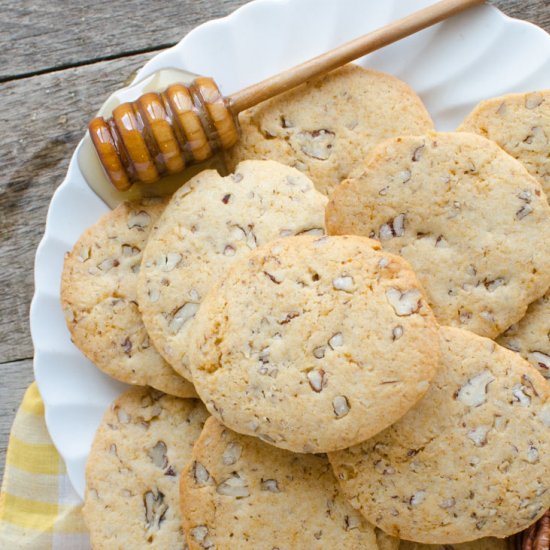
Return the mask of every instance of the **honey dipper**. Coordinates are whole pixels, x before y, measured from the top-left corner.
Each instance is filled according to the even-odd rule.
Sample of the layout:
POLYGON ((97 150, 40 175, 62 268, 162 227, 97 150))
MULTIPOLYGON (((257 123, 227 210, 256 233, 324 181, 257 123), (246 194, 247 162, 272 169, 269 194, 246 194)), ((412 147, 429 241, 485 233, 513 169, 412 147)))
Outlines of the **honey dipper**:
POLYGON ((239 140, 238 114, 259 103, 291 89, 314 77, 328 72, 347 63, 437 23, 471 7, 483 3, 483 0, 443 0, 437 3, 338 47, 317 57, 224 98, 214 81, 207 77, 198 77, 189 85, 174 83, 160 93, 148 92, 134 101, 121 104, 113 110, 111 118, 96 117, 89 123, 89 132, 100 161, 110 181, 117 190, 126 191, 136 182, 151 184, 166 175, 177 174, 190 165, 205 161, 221 150, 228 149, 239 140))

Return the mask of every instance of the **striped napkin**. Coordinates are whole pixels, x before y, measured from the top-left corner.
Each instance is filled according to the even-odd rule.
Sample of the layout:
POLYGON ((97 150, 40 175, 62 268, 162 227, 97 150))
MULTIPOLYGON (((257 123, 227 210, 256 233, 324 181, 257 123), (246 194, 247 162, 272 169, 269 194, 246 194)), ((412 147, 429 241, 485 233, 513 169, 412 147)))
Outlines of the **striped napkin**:
POLYGON ((64 463, 52 443, 45 425, 43 401, 34 382, 27 390, 12 427, 7 453, 6 464, 0 495, 0 548, 5 549, 60 550, 89 550, 90 546, 88 534, 81 513, 82 502, 73 489, 68 478, 64 463))

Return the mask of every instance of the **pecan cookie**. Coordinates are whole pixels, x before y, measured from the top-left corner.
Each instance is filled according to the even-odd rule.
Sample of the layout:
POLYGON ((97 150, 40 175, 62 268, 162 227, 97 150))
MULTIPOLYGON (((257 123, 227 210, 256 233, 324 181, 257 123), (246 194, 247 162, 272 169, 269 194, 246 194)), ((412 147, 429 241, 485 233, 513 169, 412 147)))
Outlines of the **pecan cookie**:
POLYGON ((410 262, 427 292, 429 302, 441 323, 467 329, 484 336, 495 337, 523 317, 529 304, 543 295, 550 285, 550 208, 540 185, 523 166, 491 141, 470 133, 433 133, 422 136, 399 137, 380 144, 367 159, 362 171, 340 185, 333 194, 327 208, 327 231, 332 234, 358 234, 378 238, 385 249, 401 255, 410 262))
POLYGON ((550 289, 544 296, 530 305, 524 318, 517 323, 513 325, 502 335, 498 338, 497 342, 511 350, 518 352, 541 372, 544 377, 550 380, 550 289))
POLYGON ((419 134, 433 129, 433 123, 421 100, 408 85, 392 76, 350 64, 265 102, 240 114, 241 139, 226 155, 226 162, 231 169, 244 159, 272 159, 297 168, 310 177, 319 191, 328 195, 335 186, 348 176, 375 144, 384 139, 403 134, 419 134))
POLYGON ((506 537, 526 528, 543 515, 550 505, 550 387, 535 369, 518 355, 487 339, 459 329, 445 327, 440 329, 441 365, 424 399, 395 424, 363 444, 328 455, 347 498, 369 520, 389 534, 428 544, 454 544, 486 537, 506 537))
POLYGON ((213 415, 230 428, 247 435, 254 435, 276 446, 297 452, 315 453, 344 448, 371 437, 398 419, 421 398, 426 391, 438 365, 438 341, 436 323, 414 273, 403 259, 381 251, 377 241, 355 236, 325 237, 297 236, 272 242, 256 250, 235 264, 223 280, 205 299, 197 315, 189 346, 193 378, 197 391, 213 415))
POLYGON ((106 413, 96 434, 87 463, 86 474, 87 484, 83 512, 94 550, 147 548, 161 550, 183 548, 185 544, 179 505, 179 474, 190 459, 193 445, 199 436, 207 416, 204 406, 197 399, 180 399, 146 388, 132 388, 117 399, 106 413))
POLYGON ((550 195, 550 90, 536 92, 512 94, 483 101, 468 115, 458 130, 480 134, 494 141, 513 157, 522 162, 529 172, 538 179, 547 195, 550 195))
POLYGON ((274 448, 257 439, 234 433, 210 417, 193 450, 192 461, 183 472, 181 478, 181 504, 184 527, 190 549, 199 550, 207 548, 229 550, 252 549, 286 550, 303 549, 356 549, 375 550, 377 546, 373 528, 343 497, 325 456, 299 455, 274 448))
POLYGON ((166 203, 157 199, 145 199, 140 202, 124 203, 102 217, 97 223, 82 234, 70 253, 66 254, 61 284, 61 300, 67 325, 74 343, 100 370, 123 382, 140 385, 149 385, 170 394, 182 397, 196 396, 192 385, 178 375, 158 353, 151 342, 143 323, 137 304, 137 279, 143 251, 154 223, 163 210, 166 203))
POLYGON ((189 346, 188 337, 195 316, 206 293, 213 284, 223 277, 230 265, 258 246, 279 237, 303 233, 324 234, 324 210, 327 199, 315 190, 311 181, 297 170, 272 161, 247 161, 240 164, 234 174, 223 178, 213 170, 203 172, 175 193, 162 216, 158 221, 145 250, 138 285, 138 299, 144 322, 152 340, 160 352, 182 376, 191 379, 187 354, 189 346))

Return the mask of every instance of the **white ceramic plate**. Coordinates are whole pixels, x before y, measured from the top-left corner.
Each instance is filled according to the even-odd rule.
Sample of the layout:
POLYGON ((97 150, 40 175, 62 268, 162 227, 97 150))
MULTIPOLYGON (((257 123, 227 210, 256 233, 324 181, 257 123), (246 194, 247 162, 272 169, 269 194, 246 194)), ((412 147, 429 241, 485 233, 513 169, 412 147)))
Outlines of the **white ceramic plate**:
MULTIPOLYGON (((174 67, 214 77, 226 95, 230 93, 432 3, 434 0, 257 0, 247 4, 226 18, 209 22, 195 29, 174 47, 158 55, 146 64, 135 78, 142 79, 161 68, 174 67)), ((479 100, 506 93, 550 88, 550 36, 536 26, 506 17, 495 8, 481 6, 366 57, 360 64, 391 73, 406 81, 420 94, 440 130, 453 130, 479 100)), ((59 302, 59 289, 64 253, 69 250, 83 231, 107 211, 107 207, 86 185, 74 154, 64 181, 53 196, 49 209, 45 234, 37 250, 35 266, 35 293, 31 308, 31 328, 35 351, 34 364, 36 379, 46 407, 46 421, 54 443, 67 464, 69 476, 77 492, 83 496, 85 462, 97 426, 105 409, 125 387, 100 372, 72 345, 59 302)))

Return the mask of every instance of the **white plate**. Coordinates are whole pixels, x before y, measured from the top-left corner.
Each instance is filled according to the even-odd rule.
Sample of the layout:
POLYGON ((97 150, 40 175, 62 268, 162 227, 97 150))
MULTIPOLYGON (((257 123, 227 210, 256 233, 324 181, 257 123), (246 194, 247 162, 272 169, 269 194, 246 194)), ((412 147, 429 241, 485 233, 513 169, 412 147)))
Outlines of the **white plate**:
MULTIPOLYGON (((257 0, 244 6, 226 18, 209 22, 195 29, 174 47, 158 55, 146 64, 135 79, 141 79, 162 68, 175 67, 215 77, 225 95, 430 4, 432 0, 257 0)), ((495 8, 481 6, 373 54, 360 61, 364 65, 388 72, 406 81, 420 94, 440 130, 453 130, 479 100, 506 93, 550 88, 550 36, 536 26, 506 17, 495 8)), ((124 387, 100 372, 72 345, 59 302, 59 288, 64 253, 69 250, 83 231, 107 211, 106 205, 87 187, 73 154, 66 178, 53 196, 48 213, 45 234, 37 250, 35 266, 35 293, 31 308, 31 329, 35 350, 34 365, 36 379, 46 407, 46 422, 55 445, 66 462, 69 476, 77 492, 82 496, 85 488, 84 469, 93 435, 105 409, 124 387)))

